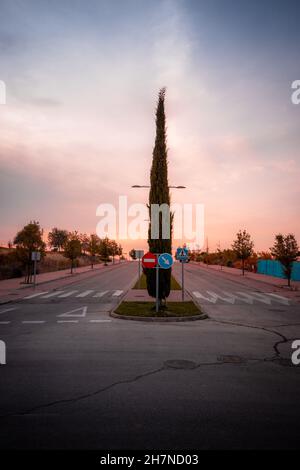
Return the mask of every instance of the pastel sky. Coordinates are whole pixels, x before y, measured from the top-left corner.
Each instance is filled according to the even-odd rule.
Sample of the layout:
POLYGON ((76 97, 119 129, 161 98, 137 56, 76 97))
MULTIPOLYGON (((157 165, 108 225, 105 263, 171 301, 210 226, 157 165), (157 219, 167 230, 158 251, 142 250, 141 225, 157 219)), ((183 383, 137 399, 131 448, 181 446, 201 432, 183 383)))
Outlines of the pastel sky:
MULTIPOLYGON (((114 0, 0 0, 0 78, 7 86, 7 105, 0 105, 0 190, 1 212, 0 243, 6 244, 25 223, 38 219, 46 232, 54 226, 84 232, 94 232, 97 224, 96 209, 100 203, 117 204, 119 195, 128 195, 129 203, 147 202, 147 190, 132 190, 132 184, 148 184, 155 132, 154 112, 159 87, 167 86, 166 106, 168 130, 170 184, 185 185, 188 189, 171 193, 173 202, 205 203, 205 234, 213 251, 219 241, 222 247, 230 246, 236 232, 244 227, 251 233, 257 250, 266 250, 272 245, 275 232, 293 232, 300 242, 300 131, 300 107, 291 103, 291 83, 300 78, 300 2, 296 0, 114 0)), ((145 242, 128 242, 127 247, 145 247, 145 242)))

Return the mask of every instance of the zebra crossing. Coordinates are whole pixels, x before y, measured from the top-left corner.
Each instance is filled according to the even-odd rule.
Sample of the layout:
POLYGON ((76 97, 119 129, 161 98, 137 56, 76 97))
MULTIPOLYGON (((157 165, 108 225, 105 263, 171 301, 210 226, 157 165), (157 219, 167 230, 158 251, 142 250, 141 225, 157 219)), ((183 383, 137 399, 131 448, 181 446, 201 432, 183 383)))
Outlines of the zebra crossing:
POLYGON ((286 297, 277 294, 269 293, 262 293, 251 291, 252 292, 247 291, 247 292, 238 291, 232 292, 222 291, 218 293, 213 291, 208 290, 203 292, 195 291, 192 292, 193 296, 199 301, 208 302, 213 304, 220 303, 227 303, 232 305, 237 304, 244 303, 249 305, 253 305, 255 303, 262 303, 269 306, 273 303, 289 306, 290 304, 290 299, 286 297))
POLYGON ((37 292, 27 296, 23 300, 41 299, 45 300, 52 299, 68 299, 72 298, 81 299, 88 299, 86 298, 95 299, 103 299, 101 298, 110 299, 115 299, 119 298, 123 294, 124 290, 100 291, 100 292, 92 289, 82 291, 78 290, 67 290, 47 291, 37 292))

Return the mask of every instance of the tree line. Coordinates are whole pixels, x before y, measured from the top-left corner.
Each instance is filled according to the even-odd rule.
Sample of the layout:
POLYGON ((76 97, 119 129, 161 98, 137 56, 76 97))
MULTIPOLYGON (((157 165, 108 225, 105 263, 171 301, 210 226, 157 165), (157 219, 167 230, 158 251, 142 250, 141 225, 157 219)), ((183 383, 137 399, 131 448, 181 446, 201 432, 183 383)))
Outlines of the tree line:
MULTIPOLYGON (((114 264, 116 255, 121 259, 123 252, 122 246, 114 240, 110 240, 108 237, 101 239, 95 234, 82 234, 75 231, 72 232, 55 227, 48 233, 48 245, 52 251, 62 253, 63 256, 70 260, 71 274, 78 258, 82 255, 89 256, 91 268, 93 269, 95 262, 103 261, 106 266, 111 257, 114 264)), ((40 253, 41 259, 45 258, 47 245, 43 238, 44 232, 38 221, 31 221, 22 228, 16 235, 13 241, 8 244, 10 248, 15 247, 15 254, 17 259, 21 261, 26 270, 26 275, 25 282, 31 282, 33 262, 32 261, 32 253, 36 251, 40 253)))
POLYGON ((233 266, 236 261, 240 261, 243 276, 246 268, 251 269, 252 266, 255 266, 258 259, 273 259, 277 260, 282 264, 284 272, 290 286, 293 264, 300 255, 299 247, 296 239, 293 234, 282 235, 278 233, 275 237, 274 243, 269 252, 254 253, 254 243, 249 233, 245 230, 240 230, 236 235, 236 237, 232 244, 231 249, 220 250, 220 246, 215 253, 209 253, 208 250, 204 251, 192 251, 190 256, 192 260, 206 263, 207 264, 217 264, 221 266, 233 266))

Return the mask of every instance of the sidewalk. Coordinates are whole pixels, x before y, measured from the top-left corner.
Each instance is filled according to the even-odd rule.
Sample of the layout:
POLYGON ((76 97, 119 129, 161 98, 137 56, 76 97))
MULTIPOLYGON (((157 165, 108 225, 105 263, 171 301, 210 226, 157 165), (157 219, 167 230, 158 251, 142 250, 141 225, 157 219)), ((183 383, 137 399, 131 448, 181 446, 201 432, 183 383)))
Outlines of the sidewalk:
MULTIPOLYGON (((198 263, 193 261, 190 263, 196 266, 197 265, 205 269, 210 270, 218 271, 220 273, 224 273, 239 277, 242 279, 249 279, 255 281, 263 282, 270 285, 281 288, 287 288, 287 280, 280 278, 263 274, 246 271, 244 277, 242 274, 242 270, 240 269, 227 267, 223 266, 221 270, 221 265, 207 265, 201 262, 198 263)), ((292 288, 296 290, 300 290, 300 281, 291 281, 292 288)))
POLYGON ((73 269, 73 274, 70 273, 70 268, 58 271, 38 274, 36 277, 37 282, 36 284, 36 288, 31 284, 24 284, 24 277, 5 280, 0 281, 0 305, 13 301, 22 299, 22 298, 35 292, 39 292, 39 287, 52 282, 51 289, 54 289, 61 285, 61 281, 65 280, 69 284, 74 281, 76 281, 78 275, 86 275, 83 277, 88 277, 98 271, 104 269, 102 268, 108 269, 119 266, 118 262, 114 264, 110 263, 106 268, 103 263, 95 265, 93 270, 90 265, 73 269), (55 281, 59 281, 56 284, 55 281))

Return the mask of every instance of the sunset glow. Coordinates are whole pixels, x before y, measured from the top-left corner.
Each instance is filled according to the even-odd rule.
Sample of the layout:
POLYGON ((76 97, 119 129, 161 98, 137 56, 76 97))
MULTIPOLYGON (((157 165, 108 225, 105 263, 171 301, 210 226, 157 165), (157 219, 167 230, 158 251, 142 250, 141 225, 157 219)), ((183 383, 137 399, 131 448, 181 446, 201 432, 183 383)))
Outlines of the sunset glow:
MULTIPOLYGON (((61 1, 51 10, 47 1, 17 1, 1 0, 0 53, 0 78, 7 86, 7 103, 0 106, 1 212, 0 242, 4 246, 28 220, 38 220, 46 233, 54 226, 91 233, 96 231, 96 208, 102 203, 118 204, 118 195, 127 195, 130 203, 147 202, 148 189, 130 189, 133 184, 148 184, 155 130, 154 113, 159 87, 167 86, 166 107, 168 131, 170 184, 187 186, 185 190, 172 192, 172 202, 205 204, 205 236, 213 250, 219 242, 224 247, 230 246, 235 233, 245 227, 252 235, 257 250, 266 250, 272 245, 275 233, 291 232, 300 239, 299 205, 300 197, 299 129, 300 107, 291 102, 291 83, 299 78, 299 28, 296 11, 294 17, 288 16, 276 1, 253 7, 250 2, 226 2, 140 1, 61 1)), ((130 241, 123 243, 125 249, 146 247, 146 240, 130 241)))

